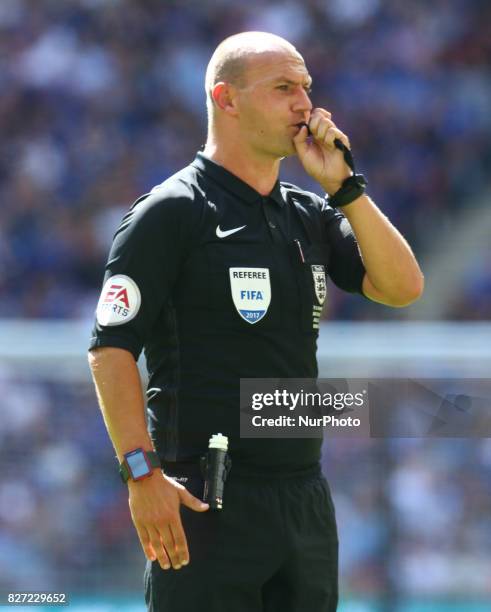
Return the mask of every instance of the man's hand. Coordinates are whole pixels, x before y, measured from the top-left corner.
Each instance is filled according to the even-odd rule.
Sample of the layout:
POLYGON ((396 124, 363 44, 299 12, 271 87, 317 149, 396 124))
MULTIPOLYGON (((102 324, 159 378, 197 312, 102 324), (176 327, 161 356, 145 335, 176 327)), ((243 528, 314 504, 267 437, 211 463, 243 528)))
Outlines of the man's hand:
POLYGON ((128 481, 129 493, 129 504, 131 515, 146 557, 152 561, 158 559, 162 569, 178 569, 189 563, 189 554, 186 537, 183 528, 180 515, 180 505, 183 504, 192 510, 200 512, 208 510, 209 506, 195 497, 180 484, 173 479, 155 470, 151 477, 138 481, 128 481))
POLYGON ((345 161, 342 151, 335 147, 334 140, 339 139, 350 149, 350 144, 347 136, 337 128, 331 118, 331 113, 321 108, 317 108, 312 111, 309 124, 309 128, 313 138, 309 141, 307 127, 303 126, 293 140, 298 157, 307 173, 319 183, 329 195, 333 195, 341 186, 342 182, 353 173, 345 161))

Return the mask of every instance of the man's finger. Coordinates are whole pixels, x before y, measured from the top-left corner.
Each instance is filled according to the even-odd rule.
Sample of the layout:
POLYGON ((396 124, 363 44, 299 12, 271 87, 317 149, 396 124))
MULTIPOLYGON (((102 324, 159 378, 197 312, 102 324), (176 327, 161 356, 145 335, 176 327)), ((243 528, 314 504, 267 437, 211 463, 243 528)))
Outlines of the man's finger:
POLYGON ((168 557, 174 569, 181 569, 181 561, 176 549, 174 538, 170 526, 167 522, 160 527, 159 531, 161 539, 168 557))
POLYGON ((308 129, 306 125, 303 125, 298 132, 293 138, 293 142, 298 155, 301 157, 306 151, 308 146, 307 140, 309 135, 308 129))
POLYGON ((323 117, 319 114, 315 114, 317 115, 312 116, 309 122, 309 128, 311 133, 315 136, 316 133, 320 122, 322 118, 323 117))
POLYGON ((174 542, 176 553, 179 559, 180 565, 187 565, 189 562, 189 553, 187 541, 184 530, 182 524, 179 519, 170 525, 170 530, 172 534, 174 542))
POLYGON ((209 505, 206 503, 195 497, 187 490, 187 489, 183 488, 178 490, 179 495, 181 504, 182 504, 194 511, 201 512, 205 511, 209 509, 209 505))
POLYGON ((316 111, 321 114, 325 117, 329 119, 331 119, 332 115, 330 112, 325 109, 321 108, 317 108, 316 111))
POLYGON ((311 130, 316 138, 320 141, 324 138, 325 134, 330 127, 335 128, 337 127, 330 117, 330 114, 323 114, 319 113, 313 126, 311 124, 311 130))
POLYGON ((158 531, 154 528, 149 528, 148 531, 151 545, 155 553, 161 567, 165 570, 169 569, 171 564, 170 563, 168 555, 164 547, 158 531))
POLYGON ((331 118, 332 117, 330 112, 321 108, 317 108, 310 114, 309 127, 313 133, 320 122, 329 121, 334 125, 331 118))
POLYGON ((332 122, 325 119, 322 119, 317 128, 315 132, 313 132, 315 140, 320 143, 325 143, 326 137, 328 131, 332 126, 332 122))
POLYGON ((157 559, 157 555, 152 545, 149 537, 148 532, 144 526, 134 524, 142 547, 142 548, 147 559, 151 561, 155 561, 157 559))
POLYGON ((331 127, 326 133, 324 139, 324 143, 329 146, 334 146, 334 139, 338 139, 348 148, 350 148, 349 138, 342 132, 339 129, 331 127))

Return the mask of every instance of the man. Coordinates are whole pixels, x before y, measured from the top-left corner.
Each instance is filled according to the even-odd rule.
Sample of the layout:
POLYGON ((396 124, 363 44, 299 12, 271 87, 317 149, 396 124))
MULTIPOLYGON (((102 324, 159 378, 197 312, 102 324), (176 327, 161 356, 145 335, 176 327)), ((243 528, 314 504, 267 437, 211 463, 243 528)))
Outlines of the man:
POLYGON ((316 378, 316 343, 326 270, 338 286, 390 306, 405 306, 422 294, 423 277, 408 244, 363 191, 363 182, 353 177, 337 139, 349 148, 349 138, 337 128, 328 110, 313 108, 309 95, 311 80, 301 55, 286 40, 267 33, 249 32, 229 37, 214 51, 205 78, 209 119, 207 144, 194 162, 135 203, 118 228, 108 262, 89 359, 107 429, 128 482, 130 512, 148 562, 145 572, 146 602, 150 611, 195 612, 331 612, 337 608, 337 539, 334 512, 327 483, 320 473, 320 439, 257 440, 239 438, 239 378, 316 378), (201 500, 203 485, 198 464, 212 434, 228 435, 232 467, 226 483, 223 511, 211 511, 201 500), (320 197, 278 180, 280 160, 294 154, 335 205, 345 204, 341 214, 320 197), (148 427, 136 361, 144 347, 150 376, 147 397, 148 427), (141 450, 159 453, 149 467, 141 450))

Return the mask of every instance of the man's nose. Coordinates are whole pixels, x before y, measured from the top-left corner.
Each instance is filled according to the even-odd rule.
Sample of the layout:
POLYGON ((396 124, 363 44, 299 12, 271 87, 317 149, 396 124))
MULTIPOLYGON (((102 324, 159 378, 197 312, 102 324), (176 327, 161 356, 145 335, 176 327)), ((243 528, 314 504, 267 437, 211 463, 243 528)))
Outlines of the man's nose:
POLYGON ((303 88, 299 88, 299 92, 296 100, 294 106, 293 110, 296 112, 301 112, 305 113, 307 120, 309 117, 311 111, 313 107, 310 97, 307 91, 303 88))

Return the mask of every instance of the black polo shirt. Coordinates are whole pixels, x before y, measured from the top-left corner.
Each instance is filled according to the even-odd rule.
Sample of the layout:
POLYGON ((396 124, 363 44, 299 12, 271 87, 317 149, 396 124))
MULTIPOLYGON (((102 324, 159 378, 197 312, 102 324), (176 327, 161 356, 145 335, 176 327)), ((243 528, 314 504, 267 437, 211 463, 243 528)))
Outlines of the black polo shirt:
POLYGON ((150 434, 157 450, 169 461, 194 459, 204 452, 211 434, 220 432, 229 436, 229 446, 234 462, 267 467, 301 467, 319 461, 321 440, 313 439, 263 440, 239 438, 239 378, 313 378, 317 376, 316 349, 319 319, 326 293, 326 274, 343 290, 360 293, 365 271, 348 221, 321 197, 279 181, 267 198, 199 152, 194 162, 136 201, 119 225, 111 248, 90 349, 108 345, 130 350, 136 361, 143 347, 149 374, 147 397, 150 434))

